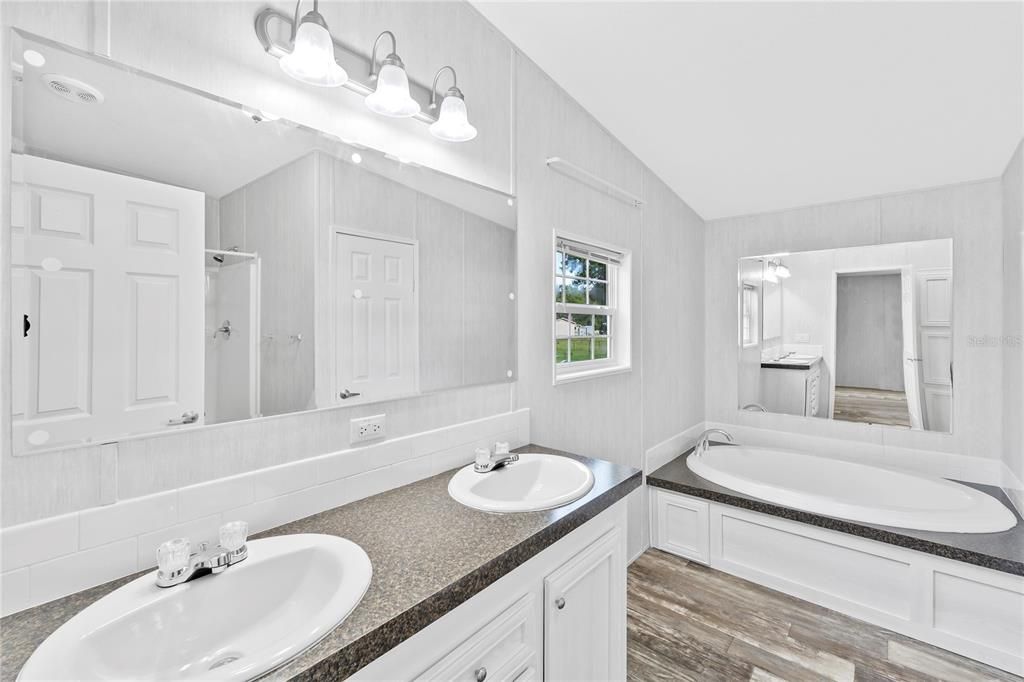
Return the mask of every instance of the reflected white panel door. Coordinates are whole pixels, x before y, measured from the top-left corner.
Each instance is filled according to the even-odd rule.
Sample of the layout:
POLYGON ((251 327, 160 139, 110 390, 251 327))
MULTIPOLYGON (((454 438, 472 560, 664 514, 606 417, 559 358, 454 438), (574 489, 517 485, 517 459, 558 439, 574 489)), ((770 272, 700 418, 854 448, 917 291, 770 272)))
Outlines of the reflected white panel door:
POLYGON ((335 236, 336 300, 335 332, 336 356, 336 401, 342 403, 341 392, 347 390, 361 396, 346 399, 349 403, 383 399, 415 393, 418 388, 418 308, 416 296, 417 248, 416 243, 338 232, 335 236))
POLYGON ((917 335, 917 309, 915 291, 915 282, 912 269, 910 266, 901 268, 902 318, 904 385, 911 425, 913 429, 924 429, 921 390, 920 369, 921 360, 919 354, 917 335))
POLYGON ((203 271, 204 197, 203 193, 31 156, 12 156, 12 296, 14 445, 17 451, 66 443, 110 440, 126 434, 162 430, 188 410, 203 415, 203 271))
POLYGON ((952 270, 948 268, 937 268, 918 272, 919 313, 917 333, 920 345, 919 352, 925 407, 925 427, 932 431, 952 432, 953 369, 952 364, 952 270))

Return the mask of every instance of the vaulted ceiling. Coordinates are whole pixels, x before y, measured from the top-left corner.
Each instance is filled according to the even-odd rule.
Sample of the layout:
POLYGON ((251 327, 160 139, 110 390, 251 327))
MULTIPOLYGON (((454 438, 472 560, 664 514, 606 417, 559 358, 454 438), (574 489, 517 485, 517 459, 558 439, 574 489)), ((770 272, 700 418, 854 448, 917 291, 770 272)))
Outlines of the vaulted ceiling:
POLYGON ((706 219, 766 211, 1000 176, 1024 130, 1022 3, 936 2, 476 2, 480 11, 706 219))

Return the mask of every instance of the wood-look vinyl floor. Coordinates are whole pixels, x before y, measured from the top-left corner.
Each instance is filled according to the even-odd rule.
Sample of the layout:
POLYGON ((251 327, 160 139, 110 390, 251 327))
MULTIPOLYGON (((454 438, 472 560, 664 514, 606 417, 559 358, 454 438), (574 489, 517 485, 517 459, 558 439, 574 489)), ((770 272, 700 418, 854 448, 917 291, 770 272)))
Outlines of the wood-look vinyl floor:
POLYGON ((939 680, 951 682, 1000 681, 1021 682, 1021 678, 924 643, 652 548, 635 561, 628 570, 628 680, 637 681, 671 680, 708 682, 750 680, 757 682, 839 680, 855 682, 913 682, 939 680))
POLYGON ((836 386, 833 418, 837 420, 908 427, 912 426, 905 392, 853 387, 836 386))

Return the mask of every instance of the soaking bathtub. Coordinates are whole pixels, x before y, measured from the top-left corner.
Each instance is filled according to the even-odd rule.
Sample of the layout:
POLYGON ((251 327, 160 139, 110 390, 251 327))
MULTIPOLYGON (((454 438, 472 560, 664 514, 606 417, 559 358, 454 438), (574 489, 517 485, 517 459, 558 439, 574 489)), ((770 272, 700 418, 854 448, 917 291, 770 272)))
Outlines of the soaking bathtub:
POLYGON ((1016 516, 995 498, 971 487, 943 479, 852 462, 767 448, 743 446, 714 446, 701 455, 691 454, 687 459, 687 466, 695 474, 713 483, 762 500, 818 514, 866 523, 926 531, 965 533, 984 533, 1005 531, 1016 526, 1016 516))

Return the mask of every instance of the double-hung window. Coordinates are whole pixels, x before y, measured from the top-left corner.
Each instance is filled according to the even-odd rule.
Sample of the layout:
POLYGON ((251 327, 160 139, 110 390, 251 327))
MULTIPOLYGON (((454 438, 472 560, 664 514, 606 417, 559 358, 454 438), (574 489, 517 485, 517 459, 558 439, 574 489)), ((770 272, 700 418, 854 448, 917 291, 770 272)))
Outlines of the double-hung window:
POLYGON ((628 252, 615 248, 593 244, 556 234, 554 256, 554 318, 553 351, 556 383, 629 369, 629 326, 628 303, 629 299, 628 252))

